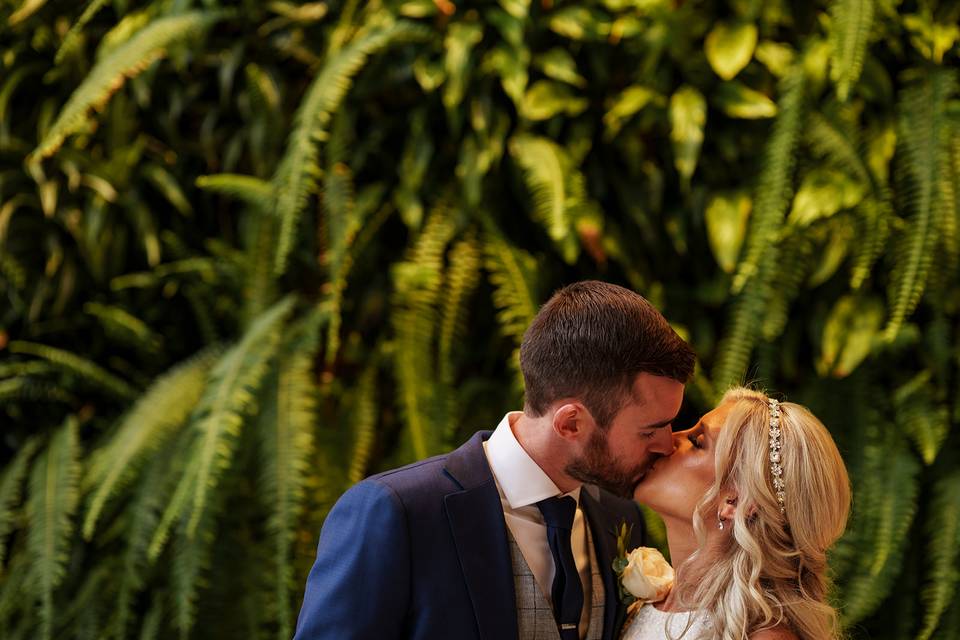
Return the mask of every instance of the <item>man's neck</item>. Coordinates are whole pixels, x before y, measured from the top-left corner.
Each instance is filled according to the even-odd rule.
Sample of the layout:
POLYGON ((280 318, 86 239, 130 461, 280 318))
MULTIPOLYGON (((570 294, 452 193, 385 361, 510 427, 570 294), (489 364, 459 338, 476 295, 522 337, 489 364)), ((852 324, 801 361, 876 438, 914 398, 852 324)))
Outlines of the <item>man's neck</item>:
POLYGON ((565 470, 567 460, 563 452, 558 446, 550 426, 535 418, 530 418, 523 412, 515 418, 511 417, 508 424, 519 444, 530 457, 556 485, 562 493, 567 493, 581 486, 581 482, 570 477, 565 470))

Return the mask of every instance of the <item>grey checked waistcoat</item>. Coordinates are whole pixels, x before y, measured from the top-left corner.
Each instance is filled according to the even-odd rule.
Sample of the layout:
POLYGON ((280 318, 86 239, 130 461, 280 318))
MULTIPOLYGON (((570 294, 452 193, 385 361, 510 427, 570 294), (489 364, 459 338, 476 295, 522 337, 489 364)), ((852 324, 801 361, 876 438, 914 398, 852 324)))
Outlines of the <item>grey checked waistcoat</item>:
MULTIPOLYGON (((508 533, 517 605, 518 636, 520 640, 558 640, 560 637, 551 606, 539 587, 531 570, 514 538, 508 533)), ((601 640, 604 621, 605 591, 602 577, 597 564, 596 554, 589 525, 585 522, 592 581, 590 619, 586 640, 601 640)))

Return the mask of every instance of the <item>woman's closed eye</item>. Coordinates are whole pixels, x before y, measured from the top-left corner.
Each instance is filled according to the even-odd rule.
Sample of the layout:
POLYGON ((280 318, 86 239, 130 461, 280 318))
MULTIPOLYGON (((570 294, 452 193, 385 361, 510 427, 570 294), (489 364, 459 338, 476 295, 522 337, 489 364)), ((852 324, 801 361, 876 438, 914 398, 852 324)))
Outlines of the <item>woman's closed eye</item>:
POLYGON ((703 449, 704 447, 701 440, 703 434, 691 434, 687 436, 693 447, 699 449, 703 449))

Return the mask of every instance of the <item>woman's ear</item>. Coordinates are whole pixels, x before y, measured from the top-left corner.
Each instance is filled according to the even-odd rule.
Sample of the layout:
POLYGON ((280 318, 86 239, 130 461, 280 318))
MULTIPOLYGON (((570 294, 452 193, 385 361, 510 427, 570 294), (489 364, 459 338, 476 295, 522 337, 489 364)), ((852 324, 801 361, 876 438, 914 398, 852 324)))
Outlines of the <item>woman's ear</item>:
POLYGON ((737 508, 738 500, 736 494, 729 493, 725 495, 718 511, 718 515, 721 520, 731 522, 734 520, 737 508))

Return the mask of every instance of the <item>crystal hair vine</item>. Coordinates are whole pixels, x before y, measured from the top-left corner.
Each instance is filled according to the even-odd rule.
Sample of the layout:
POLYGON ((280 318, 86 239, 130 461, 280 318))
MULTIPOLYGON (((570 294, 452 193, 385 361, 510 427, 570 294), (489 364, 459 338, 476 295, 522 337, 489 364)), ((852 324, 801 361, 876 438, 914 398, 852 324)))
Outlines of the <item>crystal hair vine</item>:
POLYGON ((770 413, 769 428, 769 451, 770 466, 773 483, 781 513, 785 514, 785 484, 783 480, 783 470, 781 465, 782 433, 780 426, 780 404, 776 399, 768 399, 770 413))

